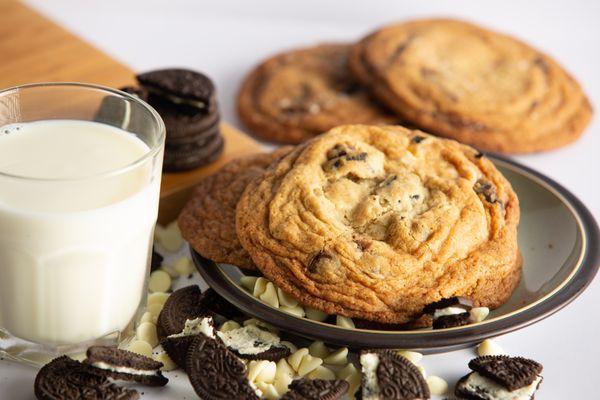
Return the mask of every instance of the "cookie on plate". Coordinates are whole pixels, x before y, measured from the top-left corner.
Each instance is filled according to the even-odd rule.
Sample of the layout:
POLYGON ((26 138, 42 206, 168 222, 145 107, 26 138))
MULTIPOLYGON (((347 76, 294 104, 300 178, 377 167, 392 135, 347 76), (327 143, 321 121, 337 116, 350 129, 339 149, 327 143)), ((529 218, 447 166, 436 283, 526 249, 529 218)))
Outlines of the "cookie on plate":
POLYGON ((235 229, 235 210, 238 201, 248 183, 255 178, 262 175, 268 166, 290 151, 291 147, 285 147, 270 153, 264 153, 252 155, 232 160, 214 174, 203 179, 197 186, 193 194, 179 216, 178 223, 183 236, 198 253, 207 258, 219 263, 229 263, 245 269, 255 269, 250 257, 239 243, 235 229))
POLYGON ((117 386, 111 382, 104 376, 97 374, 88 366, 66 356, 62 356, 53 360, 40 369, 35 379, 34 388, 36 398, 40 400, 79 400, 84 398, 91 400, 136 400, 140 398, 139 394, 136 390, 117 386))
POLYGON ((273 56, 258 66, 246 77, 238 95, 238 113, 243 122, 259 137, 271 141, 294 144, 307 140, 338 125, 352 123, 379 124, 388 124, 397 123, 399 119, 376 103, 351 75, 348 69, 347 60, 350 44, 324 44, 312 47, 290 51, 273 56))
POLYGON ((359 81, 368 86, 376 97, 411 123, 429 132, 452 138, 485 150, 512 153, 534 152, 557 148, 576 140, 590 121, 592 113, 591 106, 580 85, 551 57, 511 37, 462 21, 446 19, 428 19, 407 22, 385 27, 369 35, 353 47, 349 60, 350 68, 359 81))
POLYGON ((425 306, 444 297, 468 296, 476 306, 496 307, 505 302, 520 280, 521 262, 517 246, 518 200, 509 183, 488 159, 472 148, 457 142, 398 127, 349 125, 339 127, 304 144, 270 167, 262 178, 250 183, 238 203, 236 217, 238 238, 264 276, 303 304, 331 314, 362 318, 387 323, 404 323, 420 316, 425 306))

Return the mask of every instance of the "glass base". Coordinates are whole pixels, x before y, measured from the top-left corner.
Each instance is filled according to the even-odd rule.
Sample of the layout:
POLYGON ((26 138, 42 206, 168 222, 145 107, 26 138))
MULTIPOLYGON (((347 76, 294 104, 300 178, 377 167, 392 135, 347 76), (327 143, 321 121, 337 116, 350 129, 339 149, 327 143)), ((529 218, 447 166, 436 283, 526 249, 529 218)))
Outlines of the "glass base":
POLYGON ((36 367, 41 367, 53 359, 63 355, 67 355, 76 360, 83 361, 86 357, 86 352, 88 348, 95 345, 118 346, 127 343, 134 335, 134 320, 123 331, 110 333, 100 338, 75 344, 59 345, 48 345, 36 343, 15 337, 6 331, 0 328, 0 358, 5 358, 13 361, 30 365, 36 367))

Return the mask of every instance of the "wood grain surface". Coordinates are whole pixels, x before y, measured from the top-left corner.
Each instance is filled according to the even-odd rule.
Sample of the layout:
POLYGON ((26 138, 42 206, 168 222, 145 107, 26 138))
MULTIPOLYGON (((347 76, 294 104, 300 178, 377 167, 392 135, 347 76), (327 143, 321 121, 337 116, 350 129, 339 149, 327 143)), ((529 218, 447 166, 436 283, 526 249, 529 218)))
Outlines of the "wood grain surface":
MULTIPOLYGON (((12 0, 0 0, 0 89, 27 83, 42 82, 82 82, 93 83, 117 88, 134 82, 134 72, 130 69, 23 4, 12 0)), ((228 161, 242 155, 261 151, 260 145, 251 138, 226 123, 221 123, 221 130, 225 140, 225 150, 220 159, 208 166, 186 172, 163 174, 159 215, 159 222, 164 224, 176 218, 194 185, 203 177, 214 172, 228 161)), ((165 60, 165 65, 170 65, 169 60, 165 60)))

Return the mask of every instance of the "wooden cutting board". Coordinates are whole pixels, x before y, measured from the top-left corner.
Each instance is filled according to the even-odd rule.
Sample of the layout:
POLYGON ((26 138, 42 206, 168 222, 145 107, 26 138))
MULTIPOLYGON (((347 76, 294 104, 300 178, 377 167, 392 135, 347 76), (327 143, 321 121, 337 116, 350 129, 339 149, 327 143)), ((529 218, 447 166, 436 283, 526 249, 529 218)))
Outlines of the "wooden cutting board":
MULTIPOLYGON (((134 72, 130 69, 23 4, 12 0, 0 0, 0 89, 17 85, 36 82, 63 81, 94 83, 116 88, 134 83, 134 72)), ((229 160, 242 155, 261 151, 260 145, 254 140, 226 123, 222 123, 221 130, 225 140, 225 150, 220 159, 208 166, 187 172, 162 174, 161 199, 159 211, 159 222, 165 224, 175 219, 193 187, 201 178, 214 172, 229 160)), ((171 64, 165 59, 165 64, 171 64)))

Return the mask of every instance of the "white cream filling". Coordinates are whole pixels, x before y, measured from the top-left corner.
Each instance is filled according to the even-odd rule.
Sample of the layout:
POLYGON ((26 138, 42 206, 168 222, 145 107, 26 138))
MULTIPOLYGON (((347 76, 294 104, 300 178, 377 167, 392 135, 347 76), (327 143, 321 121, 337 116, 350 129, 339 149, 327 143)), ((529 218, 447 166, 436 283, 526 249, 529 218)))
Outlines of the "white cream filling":
POLYGON ((184 337, 193 335, 202 334, 206 336, 211 338, 215 338, 214 330, 212 322, 213 322, 212 317, 201 317, 191 320, 186 320, 185 325, 183 331, 177 334, 173 334, 168 336, 168 338, 173 338, 184 337))
POLYGON ((445 316, 461 314, 466 312, 468 311, 464 309, 459 307, 445 307, 447 308, 439 309, 435 310, 434 314, 433 315, 433 319, 437 319, 437 318, 445 316))
POLYGON ((158 371, 154 370, 141 370, 129 367, 118 366, 104 362, 95 362, 91 364, 93 367, 118 373, 123 373, 135 375, 156 375, 158 371))
POLYGON ((268 350, 272 347, 279 346, 280 338, 274 334, 264 330, 254 325, 248 325, 243 327, 224 332, 218 331, 217 332, 218 337, 224 342, 226 346, 236 351, 240 354, 258 354, 268 350))
POLYGON ((365 383, 362 388, 362 396, 363 400, 379 400, 379 389, 377 377, 377 368, 379 364, 379 358, 378 354, 372 353, 365 353, 360 356, 360 362, 365 383))
POLYGON ((504 387, 490 379, 483 376, 476 372, 473 372, 464 384, 466 389, 476 393, 481 397, 487 400, 530 400, 533 395, 534 394, 541 379, 539 376, 530 385, 513 391, 509 391, 504 387))

